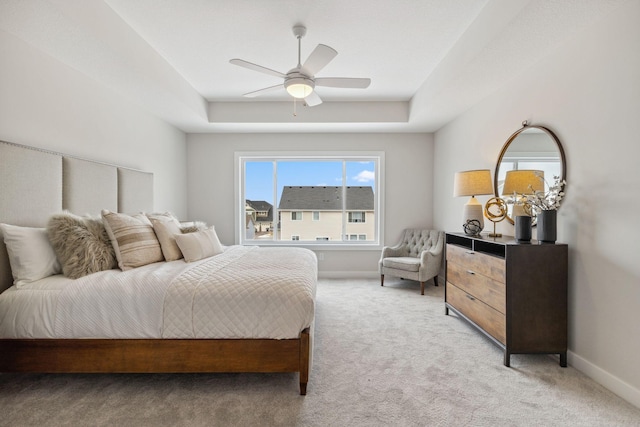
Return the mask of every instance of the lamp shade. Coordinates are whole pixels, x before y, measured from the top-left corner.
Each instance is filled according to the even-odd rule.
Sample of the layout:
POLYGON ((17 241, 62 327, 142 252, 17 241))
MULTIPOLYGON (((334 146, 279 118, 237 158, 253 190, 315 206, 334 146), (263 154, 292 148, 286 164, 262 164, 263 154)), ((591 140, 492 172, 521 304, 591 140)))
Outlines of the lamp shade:
POLYGON ((490 195, 494 193, 491 178, 491 173, 489 169, 483 169, 481 170, 473 170, 458 172, 455 174, 454 181, 454 197, 463 196, 490 195))
POLYGON ((513 195, 514 193, 521 194, 529 194, 532 192, 544 191, 544 172, 537 170, 510 170, 512 171, 507 171, 503 188, 502 195, 513 195))

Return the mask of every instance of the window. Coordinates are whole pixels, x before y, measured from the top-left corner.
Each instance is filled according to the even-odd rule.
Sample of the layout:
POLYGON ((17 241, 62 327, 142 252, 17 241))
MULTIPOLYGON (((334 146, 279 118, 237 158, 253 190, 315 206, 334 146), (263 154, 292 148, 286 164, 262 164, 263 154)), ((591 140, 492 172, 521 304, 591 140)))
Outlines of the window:
POLYGON ((365 212, 349 212, 348 215, 348 222, 353 223, 364 223, 365 221, 365 212))
POLYGON ((368 246, 372 248, 379 248, 380 242, 383 199, 383 180, 384 160, 383 153, 337 153, 311 153, 279 155, 259 153, 236 153, 236 200, 237 242, 241 244, 276 245, 280 242, 290 244, 294 237, 299 245, 329 245, 338 247, 342 245, 368 246), (245 216, 248 208, 246 200, 252 201, 253 205, 270 207, 269 220, 273 222, 269 230, 251 237, 239 224, 239 220, 245 216))
POLYGON ((352 234, 348 236, 349 240, 367 240, 366 236, 365 234, 355 235, 357 234, 352 234))

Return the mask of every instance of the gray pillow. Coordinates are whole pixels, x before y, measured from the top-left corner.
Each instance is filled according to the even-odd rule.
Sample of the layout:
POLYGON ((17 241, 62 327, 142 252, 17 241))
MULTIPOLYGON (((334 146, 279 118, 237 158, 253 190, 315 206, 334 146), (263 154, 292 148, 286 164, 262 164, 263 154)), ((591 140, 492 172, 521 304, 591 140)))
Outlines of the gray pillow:
POLYGON ((47 227, 49 240, 61 265, 63 274, 68 277, 74 279, 96 272, 116 268, 117 264, 115 253, 101 218, 85 217, 75 215, 69 212, 64 212, 50 217, 47 227))

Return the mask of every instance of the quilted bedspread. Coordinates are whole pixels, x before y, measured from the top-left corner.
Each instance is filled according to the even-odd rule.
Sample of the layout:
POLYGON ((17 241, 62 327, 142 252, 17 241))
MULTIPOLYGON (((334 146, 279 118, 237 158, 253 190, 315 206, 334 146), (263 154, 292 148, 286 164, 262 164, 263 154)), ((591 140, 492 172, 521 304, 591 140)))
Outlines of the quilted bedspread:
POLYGON ((229 246, 222 254, 192 263, 181 261, 161 262, 126 271, 112 270, 97 273, 74 280, 59 276, 53 276, 30 284, 20 289, 13 287, 0 294, 0 337, 5 338, 273 338, 278 339, 297 338, 301 330, 311 325, 314 318, 317 275, 317 259, 312 251, 299 248, 272 248, 229 246))
POLYGON ((178 276, 169 287, 164 301, 163 338, 274 338, 278 339, 297 338, 301 330, 310 325, 313 320, 316 278, 317 274, 315 254, 311 251, 291 248, 267 248, 235 246, 225 251, 224 257, 216 256, 178 276))

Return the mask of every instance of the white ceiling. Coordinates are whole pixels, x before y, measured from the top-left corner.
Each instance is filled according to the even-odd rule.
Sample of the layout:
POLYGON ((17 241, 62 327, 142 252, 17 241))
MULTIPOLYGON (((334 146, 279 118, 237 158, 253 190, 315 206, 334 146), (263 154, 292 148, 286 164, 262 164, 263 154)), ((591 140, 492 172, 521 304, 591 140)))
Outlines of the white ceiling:
POLYGON ((0 7, 0 28, 137 102, 147 110, 187 132, 432 132, 487 96, 581 28, 627 0, 137 0, 2 0, 0 7), (295 117, 292 99, 283 91, 258 98, 244 98, 241 94, 281 83, 278 78, 229 64, 231 58, 240 58, 285 73, 297 64, 297 42, 291 30, 296 23, 306 25, 308 32, 302 40, 302 62, 319 42, 337 49, 339 55, 318 73, 318 77, 369 77, 373 81, 368 89, 316 88, 324 103, 313 108, 297 105, 295 117))

